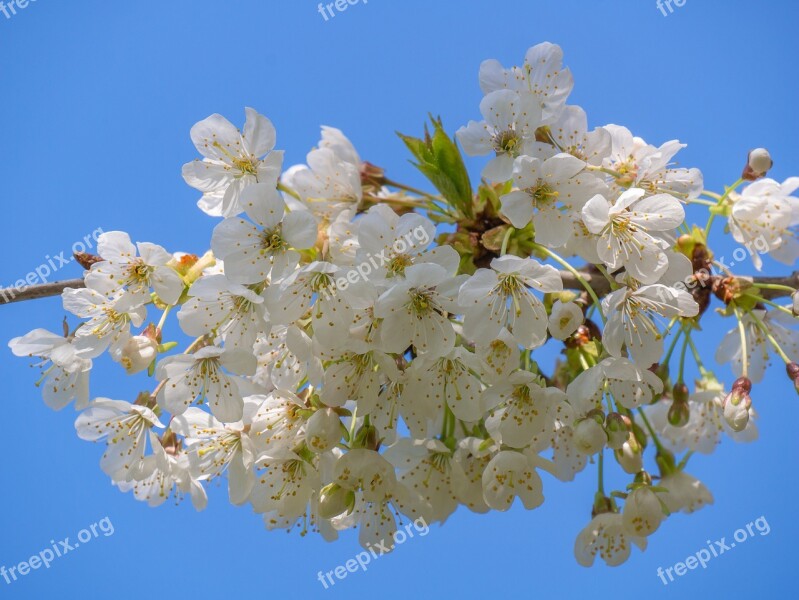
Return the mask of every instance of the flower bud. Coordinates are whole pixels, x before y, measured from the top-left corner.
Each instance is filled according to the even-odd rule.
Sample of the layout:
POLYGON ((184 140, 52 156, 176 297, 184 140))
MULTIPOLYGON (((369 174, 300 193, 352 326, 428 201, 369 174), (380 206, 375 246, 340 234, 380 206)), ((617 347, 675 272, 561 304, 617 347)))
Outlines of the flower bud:
POLYGON ((594 418, 586 418, 577 423, 574 430, 574 440, 576 448, 579 452, 588 455, 592 455, 603 449, 608 439, 607 435, 601 424, 597 422, 594 418))
POLYGON ((132 336, 116 353, 114 357, 125 369, 128 375, 135 374, 147 369, 152 362, 156 358, 158 351, 158 345, 156 341, 147 336, 139 335, 141 336, 132 336))
POLYGON ((723 415, 727 423, 733 431, 739 432, 745 429, 749 420, 749 412, 748 408, 744 402, 735 403, 733 402, 726 402, 724 406, 723 415))
POLYGON ((337 413, 332 408, 326 408, 316 411, 308 420, 306 426, 306 442, 309 449, 316 453, 321 453, 327 451, 336 445, 341 438, 341 422, 337 413))
POLYGON ((346 512, 351 512, 355 503, 355 495, 353 491, 345 489, 337 484, 333 483, 322 488, 319 495, 319 506, 318 508, 319 516, 325 519, 331 519, 340 515, 346 512))
POLYGON ((748 181, 753 181, 764 177, 773 166, 773 161, 768 150, 762 148, 758 148, 751 151, 748 156, 747 163, 742 175, 742 178, 748 181))
POLYGON ((637 474, 643 467, 642 453, 640 447, 635 440, 635 438, 631 436, 629 440, 619 449, 614 451, 614 455, 617 461, 625 472, 629 474, 637 474))
POLYGON ((656 367, 653 371, 656 376, 664 383, 664 387, 668 384, 670 375, 670 371, 668 363, 658 363, 656 367))
POLYGON ((732 387, 732 391, 741 391, 748 395, 751 391, 752 387, 752 383, 750 379, 746 377, 740 377, 733 383, 732 387))
POLYGON ((689 422, 690 416, 690 409, 687 402, 679 401, 675 400, 670 407, 668 413, 668 420, 671 425, 675 427, 684 427, 689 422))
POLYGON ((629 420, 619 413, 611 413, 606 417, 605 428, 608 440, 608 447, 614 450, 620 449, 627 441, 630 433, 629 420))
POLYGON ((799 291, 798 291, 793 294, 792 295, 792 311, 794 316, 799 316, 799 291))
POLYGON ((632 424, 632 432, 634 440, 636 443, 642 450, 646 448, 648 443, 648 439, 647 435, 643 429, 639 425, 633 421, 632 424))
POLYGON ((792 362, 786 365, 786 369, 788 376, 793 382, 797 393, 799 393, 799 364, 792 362))
POLYGON ((367 426, 363 425, 356 433, 352 442, 351 447, 371 450, 378 451, 382 440, 378 438, 378 429, 372 425, 367 426))
POLYGON ((78 263, 86 270, 90 270, 93 264, 100 262, 103 262, 104 258, 89 253, 83 252, 74 252, 73 256, 78 263))
POLYGON ((685 383, 677 383, 673 386, 672 393, 672 397, 675 402, 687 403, 689 399, 689 389, 685 383))
POLYGON ((737 432, 743 431, 747 426, 749 419, 749 409, 751 406, 751 398, 749 394, 751 390, 751 382, 748 378, 742 377, 735 381, 732 387, 732 391, 725 397, 723 404, 723 415, 730 428, 737 432))

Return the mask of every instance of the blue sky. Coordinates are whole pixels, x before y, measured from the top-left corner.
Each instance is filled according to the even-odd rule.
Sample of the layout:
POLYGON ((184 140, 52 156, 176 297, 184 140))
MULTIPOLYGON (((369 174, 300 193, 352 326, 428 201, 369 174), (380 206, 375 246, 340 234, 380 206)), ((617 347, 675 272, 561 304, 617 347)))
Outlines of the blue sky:
MULTIPOLYGON (((325 21, 311 0, 123 2, 37 0, 7 20, 0 12, 0 86, 5 98, 0 111, 0 170, 3 186, 1 285, 12 283, 98 228, 127 230, 135 238, 198 254, 206 249, 214 221, 195 208, 197 193, 181 181, 180 166, 196 156, 187 133, 193 123, 217 111, 241 123, 245 106, 253 106, 273 119, 289 165, 300 162, 318 138, 320 124, 339 127, 352 139, 365 159, 388 168, 392 178, 423 187, 394 131, 418 134, 428 112, 441 115, 450 131, 479 116, 478 66, 485 57, 518 64, 528 47, 544 40, 561 44, 577 82, 570 102, 585 107, 591 124, 622 123, 653 144, 677 138, 689 144, 679 160, 703 170, 710 190, 737 179, 749 148, 766 145, 776 160, 775 179, 799 174, 799 150, 795 115, 798 5, 794 2, 688 1, 665 18, 653 0, 576 1, 506 0, 471 2, 432 0, 369 0, 325 21)), ((131 598, 179 591, 186 597, 249 593, 326 598, 368 594, 383 598, 428 597, 444 593, 462 597, 608 597, 622 589, 656 597, 751 596, 768 585, 773 593, 794 588, 790 563, 799 529, 793 510, 797 485, 788 472, 799 448, 795 430, 797 399, 779 365, 753 393, 760 419, 761 440, 745 447, 725 442, 714 456, 694 458, 689 469, 715 493, 716 504, 692 516, 673 516, 650 540, 650 548, 618 569, 577 567, 572 556, 573 539, 588 520, 596 473, 591 468, 570 485, 545 478, 545 504, 540 509, 478 516, 461 509, 448 521, 325 591, 315 577, 359 553, 355 534, 331 546, 315 537, 264 531, 259 516, 227 504, 225 489, 212 489, 209 509, 199 515, 187 504, 150 509, 114 489, 97 466, 102 448, 77 439, 71 409, 55 414, 44 406, 33 384, 37 371, 7 352, 0 359, 4 423, 0 444, 5 472, 0 500, 0 565, 10 566, 108 516, 115 529, 10 585, 0 579, 0 596, 36 599, 64 592, 71 598, 131 598), (770 534, 753 538, 664 588, 655 569, 670 566, 761 516, 768 519, 770 534)), ((0 338, 7 340, 41 325, 56 330, 63 315, 58 298, 0 307, 0 338)), ((130 398, 136 385, 108 371, 93 375, 93 394, 130 398)), ((699 342, 708 361, 729 323, 709 322, 699 342)), ((73 264, 58 272, 63 279, 81 275, 73 264)), ((482 162, 468 162, 476 174, 482 162)))

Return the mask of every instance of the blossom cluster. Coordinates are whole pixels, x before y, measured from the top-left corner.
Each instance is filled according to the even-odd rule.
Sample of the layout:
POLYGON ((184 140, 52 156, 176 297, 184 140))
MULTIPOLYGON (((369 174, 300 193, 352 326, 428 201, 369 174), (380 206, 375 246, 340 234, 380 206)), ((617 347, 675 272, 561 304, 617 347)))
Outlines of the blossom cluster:
POLYGON ((684 470, 692 453, 710 454, 723 437, 749 442, 757 436, 751 393, 775 352, 787 365, 792 380, 799 381, 796 295, 790 285, 758 284, 715 270, 708 237, 714 218, 724 218, 737 243, 757 243, 773 258, 791 265, 799 255, 794 229, 799 223, 798 177, 779 183, 765 177, 771 158, 759 151, 751 155, 743 178, 719 195, 705 190, 699 169, 676 167, 679 141, 653 146, 618 124, 589 128, 585 110, 566 103, 574 84, 559 47, 545 42, 528 50, 522 65, 508 68, 491 59, 479 67, 482 120, 469 122, 450 139, 439 120, 423 139, 401 136, 437 192, 429 193, 389 180, 384 170, 363 160, 343 132, 327 126, 305 163, 284 170, 273 123, 251 108, 241 129, 217 114, 194 125, 190 137, 202 157, 183 166, 184 181, 202 193, 198 207, 217 220, 206 256, 172 253, 153 243, 133 243, 126 232, 104 232, 82 288, 63 291, 63 307, 81 321, 62 335, 39 328, 9 343, 15 355, 41 358, 43 400, 58 411, 74 401, 79 438, 106 443, 100 466, 116 486, 153 506, 188 494, 197 510, 207 506, 206 485, 226 476, 231 503, 251 506, 269 529, 301 528, 334 540, 342 530, 357 528, 363 546, 392 540, 400 519, 443 522, 461 505, 477 513, 509 510, 516 498, 530 510, 544 502, 544 477, 569 482, 590 466, 599 470, 599 488, 586 505, 592 519, 576 538, 575 557, 588 567, 598 554, 609 566, 623 563, 671 513, 695 511, 714 500, 705 485, 684 470), (737 322, 719 345, 717 361, 731 363, 738 379, 726 388, 703 363, 692 338, 714 295, 721 303, 720 314, 737 322), (156 381, 136 398, 112 399, 91 395, 88 381, 95 361, 106 352, 129 376, 144 372, 156 381), (470 156, 488 156, 479 189, 473 189, 457 144, 470 156), (175 314, 181 331, 194 341, 176 354, 177 341, 164 341, 166 320, 175 314), (606 492, 602 475, 613 464, 630 477, 628 488, 606 492), (704 229, 686 223, 687 206, 706 208, 712 216, 704 229), (537 360, 543 346, 560 348, 563 358, 548 372, 537 360), (684 368, 691 355, 701 375, 690 390, 684 368), (645 449, 654 450, 651 465, 644 460, 645 449))

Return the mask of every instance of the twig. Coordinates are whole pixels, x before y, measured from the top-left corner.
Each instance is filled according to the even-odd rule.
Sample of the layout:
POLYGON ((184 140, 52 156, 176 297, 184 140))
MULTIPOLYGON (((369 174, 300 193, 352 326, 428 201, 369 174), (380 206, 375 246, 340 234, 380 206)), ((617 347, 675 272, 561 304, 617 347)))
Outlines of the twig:
POLYGON ((13 303, 22 301, 55 296, 59 295, 67 288, 84 288, 85 284, 83 279, 72 279, 63 281, 40 284, 19 288, 6 288, 0 289, 0 305, 13 303))
MULTIPOLYGON (((82 278, 36 285, 21 288, 10 288, 0 289, 0 305, 23 301, 60 295, 65 288, 82 288, 86 286, 82 278)), ((736 277, 741 281, 758 284, 780 286, 787 288, 799 289, 799 270, 785 276, 736 277)), ((599 297, 605 296, 612 291, 608 280, 594 267, 588 266, 577 270, 581 278, 590 285, 599 297)), ((584 286, 573 273, 563 270, 560 274, 565 289, 584 291, 584 286)), ((787 289, 759 288, 758 295, 766 299, 771 299, 789 296, 791 292, 787 289)), ((713 281, 723 279, 723 276, 712 276, 707 280, 705 287, 712 288, 713 281)))

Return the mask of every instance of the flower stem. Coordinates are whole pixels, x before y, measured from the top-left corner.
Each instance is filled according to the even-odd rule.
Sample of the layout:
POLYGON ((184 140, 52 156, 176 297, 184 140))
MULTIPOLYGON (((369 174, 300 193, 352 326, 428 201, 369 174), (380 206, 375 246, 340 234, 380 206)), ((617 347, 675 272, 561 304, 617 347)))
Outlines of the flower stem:
POLYGON ((778 284, 773 284, 761 283, 753 282, 752 286, 759 289, 764 289, 775 290, 782 291, 795 292, 797 291, 794 287, 778 284))
POLYGON ((605 495, 604 486, 604 449, 599 453, 598 460, 598 492, 604 496, 605 495))
POLYGON ((758 301, 771 306, 774 308, 791 316, 794 316, 793 312, 785 306, 780 305, 768 299, 758 296, 750 294, 746 294, 754 298, 758 301))
POLYGON ((676 347, 677 342, 678 342, 680 337, 684 334, 684 329, 680 328, 675 335, 664 358, 662 362, 667 365, 670 361, 673 353, 676 347))
POLYGON ((748 377, 748 350, 746 333, 743 321, 743 316, 737 307, 732 308, 738 320, 738 328, 742 347, 741 351, 742 361, 742 377, 748 377))
POLYGON ((574 275, 575 279, 581 284, 592 299, 597 308, 603 323, 606 322, 606 318, 602 310, 601 303, 596 293, 591 286, 585 279, 576 269, 560 256, 544 246, 534 243, 533 246, 538 250, 542 252, 557 262, 574 275))
POLYGON ((157 326, 157 329, 160 333, 172 308, 172 306, 167 306, 162 315, 157 326))
POLYGON ((504 256, 507 252, 507 248, 511 237, 515 231, 515 227, 509 227, 504 236, 501 248, 500 256, 504 256))
POLYGON ((697 348, 690 334, 687 336, 687 340, 692 352, 695 362, 699 368, 701 375, 707 373, 697 348))
POLYGON ((755 322, 758 327, 763 333, 766 338, 771 344, 782 360, 787 364, 792 362, 790 358, 788 357, 763 321, 752 311, 748 313, 755 322))
MULTIPOLYGON (((723 195, 720 196, 715 206, 717 207, 721 207, 730 194, 741 185, 745 181, 740 177, 733 185, 727 188, 723 195)), ((704 238, 707 240, 713 223, 717 214, 711 211, 708 221, 704 230, 704 238)))
POLYGON ((684 337, 681 353, 677 384, 684 384, 684 373, 685 361, 690 337, 689 333, 685 332, 684 337))
POLYGON ((281 182, 278 182, 277 189, 289 195, 298 200, 301 200, 301 197, 298 192, 287 186, 281 182))
POLYGON ((642 408, 639 408, 638 411, 646 428, 651 436, 656 447, 659 452, 666 451, 659 439, 651 424, 645 414, 642 408))

